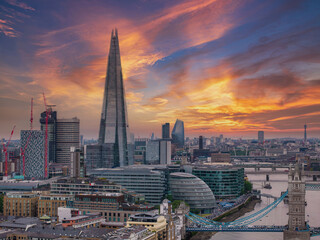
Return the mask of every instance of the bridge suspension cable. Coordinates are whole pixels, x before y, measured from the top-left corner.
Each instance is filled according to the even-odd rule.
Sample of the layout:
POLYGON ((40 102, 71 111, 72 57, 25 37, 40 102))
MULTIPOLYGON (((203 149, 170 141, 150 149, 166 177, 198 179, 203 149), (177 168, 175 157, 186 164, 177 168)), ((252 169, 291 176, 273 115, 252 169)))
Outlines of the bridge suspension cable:
POLYGON ((210 225, 214 226, 214 225, 235 226, 242 226, 250 224, 257 221, 268 214, 270 212, 276 207, 277 207, 280 202, 287 196, 288 192, 287 190, 282 196, 272 203, 264 208, 246 217, 230 222, 219 222, 202 217, 199 216, 190 212, 189 215, 186 215, 191 221, 199 224, 210 225))

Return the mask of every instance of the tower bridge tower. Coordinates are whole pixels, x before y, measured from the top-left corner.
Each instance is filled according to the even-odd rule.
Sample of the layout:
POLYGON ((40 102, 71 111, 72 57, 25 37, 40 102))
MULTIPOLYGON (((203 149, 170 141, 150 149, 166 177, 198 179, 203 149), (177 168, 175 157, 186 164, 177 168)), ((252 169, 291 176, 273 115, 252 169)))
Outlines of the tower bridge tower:
POLYGON ((298 161, 294 167, 290 166, 290 170, 288 176, 288 191, 289 205, 289 209, 288 216, 289 214, 288 225, 288 230, 284 230, 284 240, 310 240, 310 232, 308 229, 305 219, 305 182, 303 166, 298 161))

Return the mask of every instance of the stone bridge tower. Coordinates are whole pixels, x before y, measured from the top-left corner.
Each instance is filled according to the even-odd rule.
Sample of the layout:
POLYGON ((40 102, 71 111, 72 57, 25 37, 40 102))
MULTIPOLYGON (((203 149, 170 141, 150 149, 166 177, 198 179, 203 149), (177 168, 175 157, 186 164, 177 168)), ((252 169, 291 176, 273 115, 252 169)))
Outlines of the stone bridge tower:
POLYGON ((303 166, 298 161, 293 169, 291 165, 288 177, 288 191, 289 205, 289 209, 288 216, 289 214, 288 225, 288 230, 284 230, 284 240, 310 240, 310 232, 307 228, 307 225, 305 221, 305 183, 303 166))

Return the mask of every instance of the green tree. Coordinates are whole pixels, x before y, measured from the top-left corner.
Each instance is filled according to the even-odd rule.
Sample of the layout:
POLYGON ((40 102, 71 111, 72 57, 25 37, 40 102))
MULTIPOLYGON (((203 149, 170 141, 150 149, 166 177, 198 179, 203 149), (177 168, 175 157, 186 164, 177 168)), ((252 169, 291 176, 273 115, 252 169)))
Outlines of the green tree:
POLYGON ((172 211, 173 211, 180 206, 181 203, 183 202, 188 206, 190 205, 188 204, 187 203, 181 200, 174 200, 172 203, 172 211))
POLYGON ((251 182, 246 180, 244 183, 244 191, 245 193, 253 191, 252 190, 252 183, 251 182))

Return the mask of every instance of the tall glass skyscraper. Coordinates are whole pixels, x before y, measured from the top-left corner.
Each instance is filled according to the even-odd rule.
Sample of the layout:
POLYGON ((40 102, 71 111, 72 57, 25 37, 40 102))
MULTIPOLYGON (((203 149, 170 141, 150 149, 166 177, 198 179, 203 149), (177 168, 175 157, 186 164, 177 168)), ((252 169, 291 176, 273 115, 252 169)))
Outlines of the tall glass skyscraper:
POLYGON ((183 148, 184 144, 184 122, 178 119, 177 119, 175 123, 174 127, 172 131, 172 143, 174 144, 179 148, 183 148))
POLYGON ((169 139, 170 137, 170 123, 166 123, 162 125, 162 138, 165 139, 169 139))
POLYGON ((114 167, 128 165, 130 161, 129 158, 134 155, 129 153, 128 149, 131 149, 130 144, 131 144, 130 137, 125 96, 124 83, 123 83, 119 43, 117 29, 112 30, 110 47, 108 61, 107 73, 105 85, 103 104, 101 116, 99 135, 99 144, 103 145, 107 145, 111 152, 104 155, 108 157, 102 159, 102 166, 111 165, 114 167))

